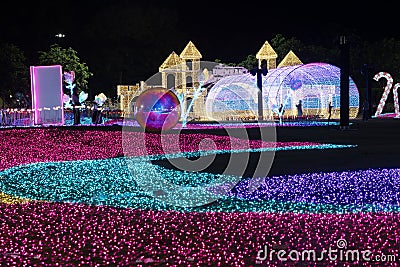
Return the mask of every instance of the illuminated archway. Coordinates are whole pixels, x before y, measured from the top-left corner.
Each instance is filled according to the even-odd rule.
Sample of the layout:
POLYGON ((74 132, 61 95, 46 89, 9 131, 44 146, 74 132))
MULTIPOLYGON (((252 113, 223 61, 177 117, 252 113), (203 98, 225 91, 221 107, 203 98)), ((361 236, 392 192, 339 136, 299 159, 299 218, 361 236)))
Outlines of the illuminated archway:
MULTIPOLYGON (((262 78, 264 116, 268 119, 271 119, 278 114, 278 109, 282 103, 285 111, 283 116, 290 117, 297 117, 297 112, 296 104, 301 100, 303 107, 303 115, 320 118, 328 118, 328 111, 329 101, 333 105, 331 119, 340 118, 340 68, 330 64, 324 63, 310 63, 298 65, 282 67, 269 70, 268 74, 262 78)), ((206 100, 206 108, 207 114, 210 119, 228 119, 234 117, 239 119, 250 118, 257 115, 257 92, 256 77, 248 73, 247 74, 231 76, 223 78, 217 82, 211 89, 206 100)), ((349 117, 354 119, 357 115, 359 110, 359 92, 357 86, 349 76, 349 117)))

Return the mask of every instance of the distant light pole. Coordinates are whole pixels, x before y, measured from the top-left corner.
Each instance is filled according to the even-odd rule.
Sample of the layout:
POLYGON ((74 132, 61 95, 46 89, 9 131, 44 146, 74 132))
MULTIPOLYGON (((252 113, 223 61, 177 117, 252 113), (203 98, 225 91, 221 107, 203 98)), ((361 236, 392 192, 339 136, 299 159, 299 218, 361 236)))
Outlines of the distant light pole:
POLYGON ((340 80, 340 129, 347 129, 349 126, 349 45, 346 39, 346 36, 340 36, 340 51, 341 57, 340 80))
POLYGON ((254 77, 255 75, 257 79, 258 95, 258 121, 264 120, 263 119, 263 105, 262 86, 262 75, 264 76, 268 74, 267 62, 264 58, 261 62, 261 68, 257 67, 253 68, 250 72, 254 77))
POLYGON ((58 33, 53 36, 57 39, 56 40, 55 43, 58 44, 62 45, 64 44, 64 40, 66 36, 66 35, 62 33, 58 33))
POLYGON ((368 104, 368 108, 367 113, 368 119, 371 118, 372 114, 372 102, 370 86, 369 82, 371 70, 372 72, 374 68, 370 65, 366 64, 365 63, 361 69, 361 74, 364 75, 365 75, 366 81, 365 79, 366 85, 366 92, 365 99, 368 104))
POLYGON ((58 33, 54 36, 58 38, 64 38, 65 36, 66 35, 62 33, 58 33))

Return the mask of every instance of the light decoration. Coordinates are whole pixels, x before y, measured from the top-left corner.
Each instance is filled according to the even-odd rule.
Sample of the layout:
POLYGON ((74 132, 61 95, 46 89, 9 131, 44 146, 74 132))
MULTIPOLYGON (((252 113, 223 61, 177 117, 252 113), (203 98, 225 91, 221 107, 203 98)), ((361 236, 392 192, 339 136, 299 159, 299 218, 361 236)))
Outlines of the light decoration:
MULTIPOLYGON (((70 95, 64 94, 63 97, 64 108, 68 108, 72 109, 73 108, 72 103, 72 97, 73 91, 76 86, 76 83, 74 83, 75 79, 75 73, 73 70, 68 72, 65 71, 64 74, 64 81, 67 85, 66 84, 66 88, 70 90, 70 95)), ((88 98, 88 93, 86 93, 83 91, 82 90, 79 94, 79 102, 82 103, 88 98)), ((85 106, 80 106, 83 107, 85 106)))
MULTIPOLYGON (((120 145, 101 144, 105 140, 114 140, 120 138, 117 131, 113 133, 117 135, 113 138, 109 132, 89 131, 85 133, 81 131, 65 131, 52 129, 38 129, 35 139, 39 144, 26 146, 26 150, 34 153, 25 153, 18 159, 23 162, 15 163, 9 163, 10 156, 4 153, 4 160, 9 164, 13 164, 22 170, 10 169, 4 171, 4 177, 11 175, 15 172, 24 175, 34 187, 36 183, 30 180, 30 170, 40 176, 32 180, 38 180, 42 177, 58 177, 57 173, 69 178, 68 172, 73 173, 77 181, 84 179, 80 176, 87 176, 87 169, 100 170, 100 166, 91 166, 99 164, 103 166, 109 165, 102 162, 94 164, 91 160, 100 159, 107 160, 107 157, 115 157, 120 154, 120 145), (70 162, 63 172, 63 163, 53 163, 49 160, 62 160, 67 157, 70 162), (67 144, 71 144, 71 148, 65 149, 65 145, 58 150, 52 140, 67 144), (48 170, 54 170, 54 174, 43 175, 41 168, 48 170), (72 162, 74 160, 90 160, 80 166, 80 162, 72 162), (40 133, 45 134, 49 141, 44 140, 40 133), (96 137, 100 132, 103 138, 96 137), (111 147, 115 147, 116 151, 112 151, 111 147), (49 162, 49 166, 42 162, 49 162), (65 135, 69 132, 71 136, 65 135), (59 167, 60 165, 60 170, 55 170, 59 167), (95 151, 100 153, 92 153, 95 151), (30 165, 27 163, 35 163, 30 165)), ((166 179, 173 180, 177 177, 191 177, 183 171, 175 171, 164 169, 156 165, 152 166, 151 161, 158 161, 182 157, 191 158, 213 154, 234 153, 241 153, 245 151, 241 147, 251 152, 258 152, 282 150, 309 149, 346 148, 350 146, 340 146, 328 144, 308 143, 279 143, 261 142, 257 140, 250 141, 250 149, 246 149, 248 145, 246 141, 225 136, 217 136, 206 134, 186 134, 180 136, 181 153, 169 154, 164 154, 162 148, 170 151, 175 148, 173 143, 160 145, 161 140, 159 134, 147 134, 139 132, 132 132, 129 145, 133 154, 127 156, 132 158, 135 170, 134 180, 143 179, 143 171, 155 171, 164 175, 166 179), (198 151, 200 142, 207 138, 211 138, 216 146, 211 143, 202 147, 202 151, 198 151), (139 140, 145 138, 147 147, 141 147, 139 140)), ((220 175, 199 172, 198 181, 212 180, 220 175)), ((116 158, 122 161, 118 163, 113 161, 116 166, 121 166, 125 162, 125 158, 116 158)), ((22 130, 18 135, 29 136, 29 130, 22 130)), ((8 135, 9 139, 9 145, 12 145, 12 135, 8 135)), ((23 142, 28 142, 30 138, 26 137, 23 142)), ((95 180, 96 175, 88 175, 95 180)), ((42 189, 35 189, 36 193, 42 189)), ((9 193, 5 187, 4 192, 9 193)), ((60 176, 57 180, 61 181, 60 176)), ((2 180, 6 183, 7 179, 2 180)), ((110 167, 105 169, 109 171, 110 167)))
POLYGON ((0 192, 0 203, 12 204, 25 203, 31 200, 28 199, 25 199, 17 197, 12 195, 6 194, 2 192, 0 192))
MULTIPOLYGON (((182 128, 186 127, 188 121, 195 119, 205 119, 204 97, 206 96, 208 88, 220 77, 228 74, 222 69, 224 65, 213 62, 208 62, 200 61, 201 55, 191 42, 190 42, 181 55, 185 58, 181 58, 173 51, 159 69, 160 71, 152 76, 144 82, 142 87, 144 91, 154 87, 161 87, 169 89, 178 97, 180 106, 180 119, 182 128)), ((232 68, 230 74, 234 75, 240 70, 244 68, 232 68)))
MULTIPOLYGON (((130 162, 135 166, 131 167, 135 169, 133 179, 138 180, 145 178, 151 180, 149 175, 144 176, 142 172, 149 172, 154 171, 161 174, 167 180, 174 179, 170 177, 180 177, 182 174, 185 178, 187 174, 185 171, 169 171, 152 164, 150 162, 183 157, 190 158, 214 154, 233 153, 241 153, 245 150, 236 149, 231 151, 232 146, 237 148, 241 147, 246 147, 246 142, 239 139, 231 141, 226 137, 214 137, 218 150, 208 150, 198 151, 198 143, 202 140, 213 135, 188 134, 185 141, 182 139, 183 144, 187 144, 182 153, 170 154, 164 154, 160 147, 161 140, 157 134, 146 135, 146 148, 140 147, 140 141, 132 142, 129 146, 136 146, 130 149, 135 155, 131 155, 130 162)), ((251 149, 248 152, 260 152, 282 150, 305 149, 346 148, 350 146, 340 146, 328 144, 308 143, 265 143, 254 141, 250 144, 251 149)), ((32 165, 25 165, 21 166, 24 170, 18 171, 11 169, 5 171, 4 175, 7 176, 16 171, 16 173, 25 173, 25 177, 30 177, 27 172, 30 168, 41 177, 46 177, 50 176, 55 177, 59 175, 53 174, 43 175, 39 162, 32 165)), ((93 162, 84 163, 88 166, 80 166, 79 162, 71 162, 65 169, 65 170, 78 176, 74 179, 80 180, 80 170, 87 172, 88 169, 99 170, 102 168, 91 166, 93 162)), ((219 175, 204 173, 198 173, 198 180, 213 180, 222 177, 219 175), (209 178, 200 178, 204 176, 209 178)), ((54 150, 46 152, 42 151, 43 156, 47 159, 52 158, 56 158, 59 151, 54 150)), ((85 155, 84 159, 94 152, 88 153, 87 149, 94 150, 90 147, 80 147, 81 153, 75 153, 74 158, 78 154, 85 155)), ((50 162, 50 166, 44 165, 45 170, 57 168, 50 162)), ((121 162, 118 163, 114 162, 118 167, 124 164, 126 159, 120 158, 121 162)), ((55 172, 59 174, 63 173, 62 176, 68 177, 68 174, 61 170, 55 172)), ((143 133, 133 133, 138 140, 143 133)), ((209 148, 215 148, 210 143, 209 148)), ((129 140, 135 140, 133 136, 129 140)), ((101 162, 100 165, 108 165, 101 162)), ((191 176, 196 175, 190 172, 191 176)), ((228 176, 227 181, 231 180, 228 176)), ((88 176, 94 179, 92 175, 88 176)), ((56 179, 61 181, 60 177, 56 179)), ((28 179, 34 185, 35 183, 28 179)), ((238 179, 236 176, 232 178, 238 179)), ((96 142, 89 142, 94 144, 96 142)), ((166 148, 167 150, 173 148, 166 148)))
MULTIPOLYGON (((12 205, 0 203, 2 233, 0 237, 0 262, 7 266, 38 266, 103 265, 161 265, 165 266, 190 265, 204 266, 209 265, 252 266, 256 264, 257 251, 264 248, 304 251, 312 249, 319 251, 335 246, 337 239, 346 239, 348 249, 370 250, 375 255, 398 255, 400 228, 398 181, 400 169, 376 169, 274 176, 264 178, 261 186, 252 192, 248 191, 249 179, 243 179, 229 194, 208 206, 189 208, 168 206, 138 189, 121 157, 121 133, 117 131, 77 131, 60 128, 0 130, 0 147, 4 148, 0 158, 0 188, 18 195, 31 195, 35 199, 63 201, 59 202, 33 201, 12 205), (25 153, 16 153, 23 146, 25 153), (93 205, 82 204, 86 200, 93 205)), ((182 134, 182 151, 197 153, 199 140, 208 136, 214 139, 218 149, 230 149, 230 145, 225 137, 202 134, 182 134)), ((173 170, 158 166, 159 170, 167 173, 174 182, 196 184, 210 182, 212 177, 200 173, 194 180, 191 172, 181 176, 175 176, 173 170)), ((144 155, 160 158, 162 154, 155 134, 148 134, 149 153, 138 147, 137 156, 144 155)), ((319 143, 280 143, 273 147, 286 147, 315 146, 319 143)), ((252 147, 256 149, 269 147, 253 139, 252 147)), ((275 257, 267 265, 276 266, 283 264, 275 257)), ((326 257, 318 263, 329 265, 336 264, 326 257)), ((370 266, 371 261, 357 261, 357 266, 370 266)), ((396 262, 387 261, 385 265, 396 266, 396 262)), ((339 250, 336 256, 345 251, 339 250)))
POLYGON ((68 72, 64 71, 64 81, 66 84, 66 88, 70 90, 70 94, 69 95, 65 94, 63 95, 63 99, 64 107, 67 108, 73 108, 72 105, 72 97, 73 91, 76 86, 75 82, 74 84, 75 77, 75 73, 74 71, 70 71, 68 72))
MULTIPOLYGON (((400 212, 400 197, 397 189, 393 189, 393 184, 397 184, 400 173, 400 169, 373 169, 342 172, 324 172, 264 177, 261 186, 254 191, 249 191, 250 179, 244 179, 228 194, 209 205, 193 207, 177 206, 170 205, 141 190, 136 181, 139 177, 132 177, 122 158, 113 159, 38 163, 15 167, 1 172, 1 189, 7 194, 30 199, 63 202, 70 202, 88 204, 145 209, 207 212, 232 212, 236 211, 245 212, 299 212, 316 213, 395 212, 400 212), (369 186, 374 182, 374 187, 369 186)), ((144 168, 151 168, 164 175, 165 179, 177 184, 192 186, 196 186, 204 184, 212 184, 218 175, 202 172, 194 173, 177 171, 150 164, 137 158, 136 174, 141 175, 144 168)))
POLYGON ((62 105, 63 98, 62 85, 62 65, 53 65, 51 66, 30 66, 31 85, 32 105, 32 109, 34 112, 34 124, 38 125, 47 124, 64 124, 64 109, 56 110, 48 110, 55 106, 59 106, 62 105))
POLYGON ((121 146, 122 140, 122 133, 119 131, 93 130, 83 131, 70 129, 66 127, 53 128, 33 127, 28 128, 6 129, 0 130, 0 145, 3 149, 0 155, 0 170, 29 163, 55 161, 95 159, 100 159, 118 157, 123 156, 123 151, 121 146))
MULTIPOLYGON (((33 202, 20 205, 10 205, 0 204, 2 231, 0 246, 0 261, 7 266, 56 266, 92 265, 96 263, 100 265, 117 266, 137 265, 142 266, 208 266, 212 265, 229 266, 256 266, 257 251, 264 248, 304 251, 313 249, 317 251, 331 247, 337 250, 336 243, 337 239, 346 239, 348 249, 370 250, 373 255, 398 255, 398 238, 400 234, 400 215, 394 212, 333 214, 327 213, 315 214, 284 212, 280 213, 258 212, 186 212, 115 208, 101 205, 97 206, 78 204, 62 203, 33 202)), ((282 261, 277 260, 276 253, 274 259, 265 262, 270 266, 282 266, 282 261)), ((332 261, 325 257, 317 263, 330 266, 340 261, 332 261)), ((356 266, 370 266, 372 262, 359 260, 356 266)), ((386 261, 384 266, 396 266, 396 261, 386 261)), ((347 250, 340 250, 333 254, 338 256, 347 250)))
MULTIPOLYGON (((88 97, 88 93, 86 93, 83 91, 82 90, 79 94, 79 101, 80 103, 84 103, 84 101, 86 101, 88 97)), ((80 106, 84 107, 84 105, 82 105, 80 106)))
POLYGON ((178 122, 180 118, 180 114, 181 110, 179 106, 179 100, 176 94, 171 90, 161 87, 153 87, 142 92, 138 97, 135 103, 135 117, 137 121, 146 131, 159 132, 173 128, 178 122))
MULTIPOLYGON (((116 131, 106 130, 75 130, 62 127, 63 128, 29 128, 7 129, 0 131, 0 147, 5 148, 0 155, 0 170, 4 170, 16 166, 33 163, 48 162, 105 159, 109 158, 122 157, 124 153, 122 146, 122 132, 117 130, 116 131), (17 153, 21 147, 24 147, 24 153, 17 153)), ((295 142, 289 143, 275 142, 277 143, 262 142, 258 140, 245 140, 210 134, 171 134, 171 140, 179 136, 180 144, 178 149, 183 152, 195 152, 199 150, 199 145, 203 139, 211 139, 217 147, 215 147, 210 143, 202 148, 206 150, 219 150, 219 153, 224 153, 233 147, 239 151, 244 148, 260 149, 264 148, 267 149, 277 147, 278 149, 307 147, 312 148, 335 148, 334 144, 305 143, 295 142)), ((131 141, 128 145, 131 153, 126 156, 130 156, 164 155, 160 135, 153 133, 133 132, 128 134, 131 141), (142 147, 139 141, 144 139, 146 142, 146 147, 142 147)), ((172 151, 177 149, 173 144, 168 142, 163 145, 165 150, 172 151)))
MULTIPOLYGON (((331 119, 340 117, 340 68, 330 64, 324 63, 310 63, 299 65, 270 69, 267 75, 263 77, 262 89, 263 87, 264 113, 269 119, 279 115, 278 109, 281 103, 284 108, 284 115, 290 117, 297 116, 296 105, 300 99, 303 103, 303 114, 306 116, 315 116, 321 118, 328 118, 328 105, 330 101, 333 106, 331 119)), ((221 78, 211 89, 206 100, 206 110, 209 117, 217 119, 224 119, 236 116, 240 119, 243 117, 254 117, 257 113, 257 88, 255 78, 249 74, 243 74, 221 78)), ((356 118, 359 108, 359 94, 358 89, 351 77, 349 77, 350 111, 350 118, 356 118)))
POLYGON ((396 83, 394 87, 393 88, 394 105, 395 111, 395 118, 400 118, 400 113, 398 92, 398 88, 400 87, 400 83, 396 83))
POLYGON ((192 111, 195 101, 205 94, 204 93, 207 89, 204 85, 204 84, 209 82, 214 78, 213 76, 209 77, 209 79, 205 81, 205 76, 201 73, 197 75, 198 83, 198 84, 197 88, 194 84, 193 88, 193 92, 192 99, 186 110, 185 111, 184 105, 185 107, 185 99, 184 101, 185 95, 183 94, 179 94, 178 98, 180 102, 181 110, 181 124, 182 128, 186 128, 187 126, 187 122, 189 114, 192 111))
POLYGON ((251 122, 242 123, 228 122, 224 122, 223 124, 205 123, 193 123, 187 124, 186 128, 191 129, 206 129, 239 128, 248 128, 271 127, 314 127, 334 125, 339 125, 339 122, 330 122, 315 120, 304 120, 296 121, 292 121, 272 122, 259 122, 255 123, 251 122))
POLYGON ((393 87, 393 94, 395 111, 395 116, 396 118, 400 118, 399 100, 398 97, 398 88, 400 85, 400 83, 396 83, 394 87, 393 86, 393 78, 392 77, 389 73, 385 72, 378 72, 378 73, 374 75, 373 79, 377 81, 379 81, 379 79, 384 78, 387 80, 386 86, 384 87, 384 91, 379 102, 377 109, 375 113, 375 117, 376 117, 380 116, 386 103, 387 98, 392 88, 393 87))
MULTIPOLYGON (((328 126, 339 125, 339 122, 332 121, 328 123, 327 121, 317 120, 286 120, 288 121, 277 122, 273 121, 253 122, 238 122, 232 121, 220 123, 190 123, 186 124, 185 128, 190 129, 219 129, 240 128, 244 128, 251 129, 249 128, 279 127, 319 127, 328 126)), ((135 121, 124 121, 112 120, 111 124, 126 126, 133 128, 138 127, 142 127, 135 121)), ((181 123, 177 123, 173 129, 180 129, 184 127, 181 123)), ((350 123, 351 126, 354 123, 350 123)))
POLYGON ((107 100, 107 96, 103 93, 99 93, 101 94, 96 95, 94 101, 100 106, 102 106, 105 102, 107 100))

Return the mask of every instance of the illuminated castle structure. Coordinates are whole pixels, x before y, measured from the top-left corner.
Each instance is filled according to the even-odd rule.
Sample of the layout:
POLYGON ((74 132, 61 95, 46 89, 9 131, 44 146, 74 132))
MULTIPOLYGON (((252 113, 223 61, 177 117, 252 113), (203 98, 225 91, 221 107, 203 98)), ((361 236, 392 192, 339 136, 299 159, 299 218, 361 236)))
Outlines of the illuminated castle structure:
POLYGON ((183 50, 179 55, 174 51, 166 58, 159 68, 159 72, 145 82, 141 81, 140 84, 132 85, 117 85, 117 94, 120 98, 120 108, 125 115, 133 113, 133 103, 140 93, 149 88, 162 86, 161 87, 173 89, 180 98, 183 106, 187 108, 189 102, 194 100, 193 106, 190 113, 190 117, 198 119, 205 119, 205 98, 207 94, 206 90, 199 95, 194 96, 196 89, 200 86, 200 82, 208 80, 216 81, 224 77, 248 73, 247 68, 236 66, 227 66, 216 63, 212 64, 201 62, 202 55, 190 40, 183 50))
POLYGON ((123 112, 124 112, 124 116, 128 115, 129 112, 133 112, 130 106, 132 101, 134 101, 134 98, 138 96, 143 90, 143 83, 142 81, 140 86, 139 84, 133 85, 117 85, 117 95, 120 99, 120 105, 119 109, 123 112))
MULTIPOLYGON (((124 112, 132 111, 132 100, 147 88, 159 86, 174 90, 180 99, 183 106, 187 110, 189 102, 194 101, 190 110, 190 117, 197 120, 232 120, 255 119, 258 115, 258 89, 255 77, 246 69, 242 67, 234 67, 216 63, 208 65, 201 61, 202 55, 191 41, 189 42, 180 54, 173 52, 169 55, 159 68, 159 72, 144 83, 131 87, 119 87, 118 94, 125 101, 121 102, 121 108, 124 112), (197 90, 204 81, 209 82, 207 90, 197 90)), ((298 118, 298 111, 296 106, 300 101, 302 104, 302 117, 325 118, 329 117, 328 109, 330 102, 332 106, 331 119, 336 119, 340 117, 340 68, 329 64, 320 62, 303 64, 291 49, 278 65, 276 61, 278 56, 267 40, 256 54, 260 67, 262 59, 266 61, 268 71, 267 75, 262 77, 263 113, 265 119, 273 119, 279 116, 285 118, 298 118), (279 106, 283 107, 284 112, 279 111, 279 106)), ((359 110, 359 92, 353 80, 349 76, 349 118, 355 118, 359 110)))
MULTIPOLYGON (((201 70, 201 61, 202 55, 191 41, 189 42, 180 54, 179 56, 173 51, 162 64, 159 68, 159 72, 161 73, 161 87, 168 88, 173 88, 179 97, 180 95, 181 102, 184 107, 188 107, 188 101, 191 101, 194 97, 195 90, 199 85, 199 75, 204 75, 208 79, 209 74, 207 69, 201 70)), ((201 95, 197 96, 193 105, 193 109, 192 116, 198 118, 204 117, 204 98, 207 92, 203 92, 201 95)))

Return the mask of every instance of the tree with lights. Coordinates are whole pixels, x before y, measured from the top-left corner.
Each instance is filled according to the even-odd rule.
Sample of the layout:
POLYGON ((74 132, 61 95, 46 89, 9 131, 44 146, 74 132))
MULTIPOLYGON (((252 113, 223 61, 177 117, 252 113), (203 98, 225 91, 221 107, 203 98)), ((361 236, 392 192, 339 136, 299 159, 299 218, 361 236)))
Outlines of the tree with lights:
POLYGON ((75 80, 77 87, 79 91, 87 91, 88 87, 88 79, 94 74, 90 72, 86 63, 81 61, 81 60, 78 56, 76 51, 70 47, 67 49, 63 48, 57 44, 51 46, 49 51, 45 52, 43 51, 39 51, 39 65, 61 65, 64 71, 71 72, 69 71, 74 71, 76 75, 75 80))

